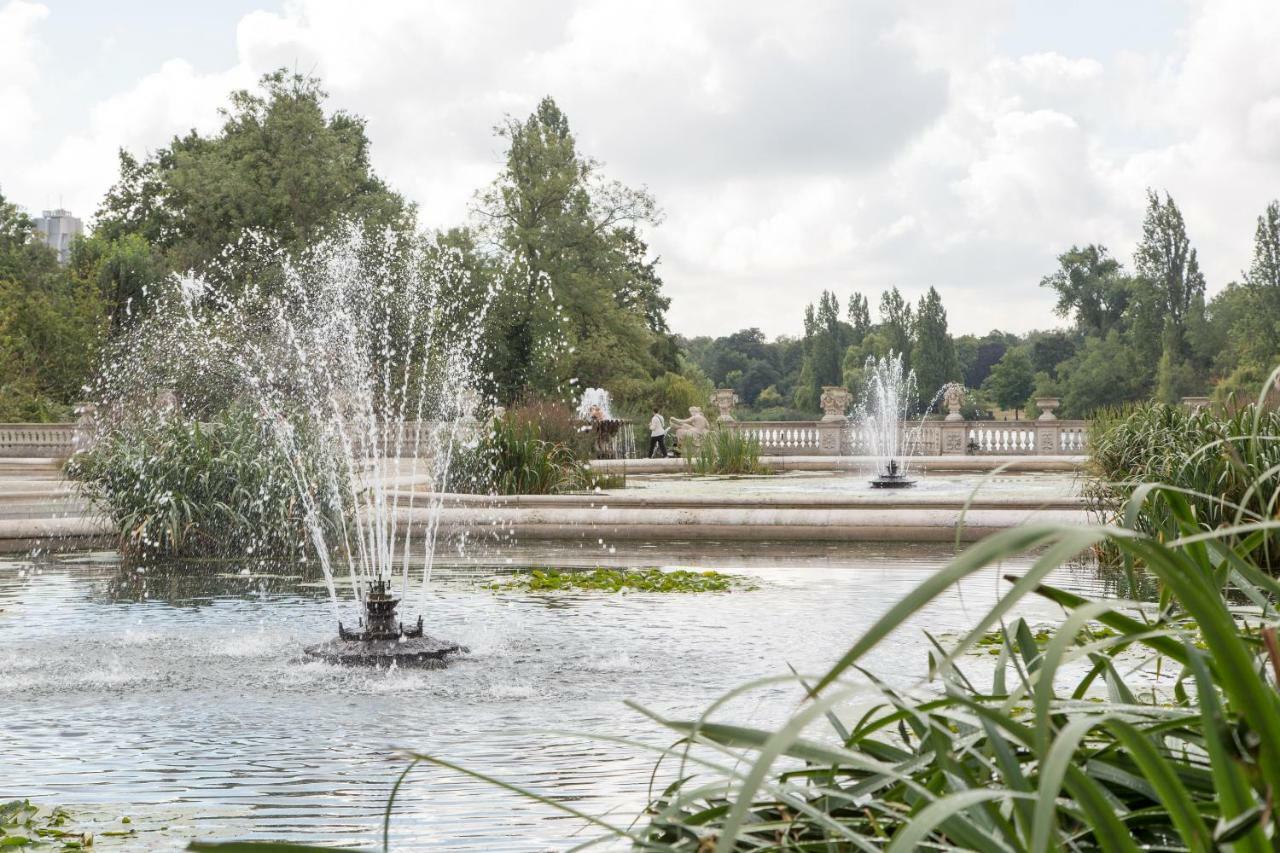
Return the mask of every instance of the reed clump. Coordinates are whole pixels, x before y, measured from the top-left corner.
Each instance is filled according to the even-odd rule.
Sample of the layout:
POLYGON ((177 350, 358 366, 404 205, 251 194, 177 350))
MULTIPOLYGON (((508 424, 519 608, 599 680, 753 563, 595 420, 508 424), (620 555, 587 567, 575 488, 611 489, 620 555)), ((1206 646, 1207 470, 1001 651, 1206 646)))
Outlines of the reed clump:
POLYGON ((719 475, 752 475, 773 473, 761 460, 762 451, 759 438, 736 430, 716 428, 704 434, 700 443, 688 459, 690 471, 696 476, 719 475))

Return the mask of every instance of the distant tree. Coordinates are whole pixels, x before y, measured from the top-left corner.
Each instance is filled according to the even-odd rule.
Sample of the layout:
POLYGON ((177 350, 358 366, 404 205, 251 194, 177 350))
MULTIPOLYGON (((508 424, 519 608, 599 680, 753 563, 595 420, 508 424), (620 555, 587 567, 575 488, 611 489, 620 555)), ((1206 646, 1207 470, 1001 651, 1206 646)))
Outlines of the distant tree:
POLYGON ((1083 248, 1073 247, 1058 257, 1059 270, 1041 279, 1040 287, 1049 287, 1058 293, 1058 302, 1054 311, 1060 316, 1066 317, 1074 315, 1077 327, 1086 334, 1104 336, 1113 328, 1119 328, 1130 299, 1131 284, 1118 261, 1110 257, 1105 246, 1089 245, 1083 248))
POLYGON ((871 328, 871 319, 868 301, 863 294, 855 292, 851 296, 847 308, 847 317, 852 330, 851 345, 859 345, 871 328))
POLYGON ((889 341, 890 347, 894 352, 902 354, 905 367, 911 367, 911 343, 913 331, 913 320, 911 306, 895 286, 882 294, 879 308, 881 329, 889 341))
POLYGON ((1008 350, 994 367, 982 386, 1003 409, 1020 409, 1027 401, 1034 389, 1035 375, 1030 358, 1022 347, 1016 347, 1008 350))
POLYGON ((1044 373, 1053 378, 1057 378, 1060 365, 1068 361, 1075 353, 1077 348, 1076 341, 1064 332, 1055 330, 1046 332, 1033 332, 1025 338, 1033 368, 1036 373, 1044 373))
POLYGON ((916 310, 911 349, 921 405, 928 405, 944 385, 962 379, 954 345, 948 330, 947 315, 939 294, 934 287, 930 287, 924 296, 920 299, 916 310))

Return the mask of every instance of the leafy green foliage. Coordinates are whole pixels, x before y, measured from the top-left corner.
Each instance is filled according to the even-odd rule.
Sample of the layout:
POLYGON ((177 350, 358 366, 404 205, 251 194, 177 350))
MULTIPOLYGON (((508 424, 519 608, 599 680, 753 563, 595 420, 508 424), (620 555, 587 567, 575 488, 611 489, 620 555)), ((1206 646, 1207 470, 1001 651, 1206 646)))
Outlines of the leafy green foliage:
POLYGON ((93 846, 93 835, 71 826, 71 814, 59 806, 48 810, 23 799, 0 803, 0 848, 14 848, 55 844, 61 849, 78 849, 93 846))
MULTIPOLYGON (((1189 523, 1204 531, 1245 524, 1258 524, 1276 517, 1280 499, 1280 412, 1253 404, 1224 417, 1207 408, 1194 413, 1183 407, 1154 403, 1103 413, 1092 423, 1090 475, 1085 491, 1094 509, 1108 522, 1126 521, 1128 525, 1155 537, 1171 537, 1189 523), (1146 483, 1162 483, 1181 491, 1189 513, 1186 519, 1173 518, 1169 502, 1140 502, 1136 512, 1132 502, 1146 483)), ((1267 568, 1279 567, 1275 538, 1252 531, 1246 536, 1224 535, 1225 539, 1267 568)))
POLYGON ((413 208, 372 172, 363 119, 338 111, 326 115, 320 80, 280 69, 262 77, 258 91, 234 91, 219 133, 206 137, 193 131, 140 161, 122 150, 119 181, 108 192, 98 212, 95 237, 114 244, 135 234, 163 254, 168 270, 193 271, 226 287, 239 287, 248 272, 226 268, 224 250, 238 243, 249 230, 293 254, 349 219, 357 219, 373 232, 386 228, 405 233, 412 229, 413 208))
POLYGON ((568 442, 543 440, 539 419, 510 416, 495 419, 486 429, 477 447, 469 451, 459 451, 450 476, 450 488, 455 491, 501 495, 529 495, 560 494, 590 489, 599 484, 597 476, 568 442))
MULTIPOLYGON (((94 448, 72 458, 67 469, 83 495, 110 517, 118 533, 118 549, 134 558, 163 557, 291 557, 304 554, 309 546, 308 517, 288 462, 279 451, 270 429, 247 410, 232 408, 203 423, 172 416, 105 431, 94 448)), ((304 419, 294 423, 294 440, 307 450, 298 454, 309 466, 321 466, 325 449, 312 441, 304 419)), ((343 516, 331 506, 317 521, 336 530, 343 516)))
POLYGON ((761 446, 757 437, 735 429, 717 428, 706 433, 693 454, 688 458, 690 471, 697 476, 716 475, 752 475, 772 473, 771 469, 761 463, 761 446))
POLYGON ((566 390, 562 383, 574 376, 584 386, 601 386, 620 378, 648 378, 674 366, 674 354, 662 346, 668 333, 660 279, 636 228, 659 220, 656 204, 649 194, 602 178, 599 163, 581 154, 564 112, 547 96, 524 122, 509 118, 497 131, 509 144, 505 166, 495 183, 478 197, 477 212, 486 241, 505 255, 508 273, 489 313, 487 336, 494 390, 499 400, 509 401, 533 394, 553 394, 566 390))
POLYGON ((491 584, 489 588, 497 591, 520 590, 539 592, 574 591, 688 593, 715 592, 750 589, 755 587, 741 577, 713 571, 664 570, 657 568, 627 569, 612 569, 598 568, 590 571, 539 569, 519 573, 491 584))
POLYGON ((1006 351, 1002 358, 997 362, 983 384, 983 388, 1003 409, 1019 409, 1026 403, 1034 388, 1035 378, 1033 367, 1028 354, 1019 346, 1006 351))

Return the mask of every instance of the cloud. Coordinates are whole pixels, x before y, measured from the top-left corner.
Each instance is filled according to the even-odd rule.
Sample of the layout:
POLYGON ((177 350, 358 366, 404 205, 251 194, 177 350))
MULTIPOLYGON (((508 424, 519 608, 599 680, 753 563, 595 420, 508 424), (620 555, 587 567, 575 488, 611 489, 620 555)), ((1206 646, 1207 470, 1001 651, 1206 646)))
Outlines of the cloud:
POLYGON ((1090 51, 1088 41, 1018 52, 1001 40, 1016 12, 1011 0, 778 4, 734 2, 624 4, 595 0, 460 4, 443 0, 383 0, 355 13, 340 0, 291 0, 278 12, 255 11, 233 22, 237 49, 222 69, 200 70, 187 61, 157 57, 155 70, 121 91, 106 92, 65 139, 41 139, 41 111, 53 108, 33 93, 54 71, 37 35, 54 40, 57 30, 44 7, 15 0, 0 11, 0 101, 27 118, 28 139, 9 142, 7 161, 21 164, 0 179, 31 194, 55 188, 82 212, 90 211, 114 178, 116 149, 149 150, 191 127, 212 129, 228 92, 281 65, 322 76, 335 106, 367 117, 375 169, 419 205, 423 225, 445 227, 464 218, 474 192, 497 174, 503 146, 491 130, 507 113, 522 118, 545 93, 554 95, 571 120, 583 151, 604 161, 607 175, 652 189, 668 217, 649 237, 672 298, 671 323, 685 333, 722 333, 753 324, 772 334, 799 332, 802 305, 824 288, 870 295, 897 284, 914 296, 930 284, 942 291, 954 328, 967 331, 1051 325, 1052 300, 1036 284, 1072 243, 1101 242, 1125 258, 1139 237, 1145 187, 1167 188, 1181 204, 1213 288, 1221 286, 1247 264, 1254 218, 1280 186, 1280 23, 1270 0, 1193 0, 1175 39, 1161 49, 1090 51))
POLYGON ((39 57, 42 47, 35 33, 36 25, 50 14, 47 7, 24 0, 14 0, 0 9, 0 116, 4 116, 5 131, 0 134, 0 155, 7 155, 29 143, 39 119, 35 101, 37 84, 39 80, 39 57))

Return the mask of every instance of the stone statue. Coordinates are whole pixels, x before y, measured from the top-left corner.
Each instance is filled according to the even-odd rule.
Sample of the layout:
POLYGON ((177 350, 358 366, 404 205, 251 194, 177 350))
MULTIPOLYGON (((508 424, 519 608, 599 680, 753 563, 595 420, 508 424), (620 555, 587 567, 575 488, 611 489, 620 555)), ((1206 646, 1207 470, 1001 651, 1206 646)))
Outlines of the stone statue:
POLYGON ((850 404, 852 397, 848 389, 842 386, 823 386, 820 403, 824 413, 822 421, 844 421, 846 417, 846 412, 850 404))
POLYGON ((672 417, 671 422, 674 427, 677 443, 680 448, 699 446, 704 435, 710 428, 709 422, 699 406, 691 406, 689 410, 690 416, 686 419, 672 417))
POLYGON ((964 401, 964 388, 961 384, 953 382, 948 384, 945 389, 943 397, 945 403, 948 409, 948 413, 945 420, 950 421, 958 421, 963 420, 963 416, 960 411, 964 401))

